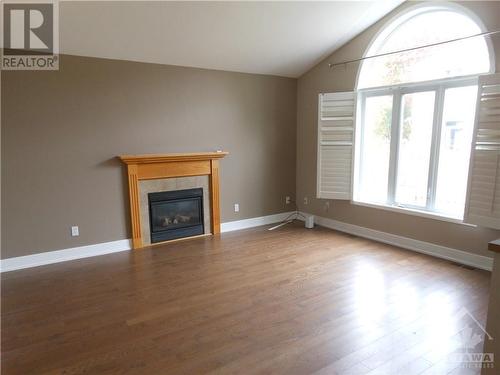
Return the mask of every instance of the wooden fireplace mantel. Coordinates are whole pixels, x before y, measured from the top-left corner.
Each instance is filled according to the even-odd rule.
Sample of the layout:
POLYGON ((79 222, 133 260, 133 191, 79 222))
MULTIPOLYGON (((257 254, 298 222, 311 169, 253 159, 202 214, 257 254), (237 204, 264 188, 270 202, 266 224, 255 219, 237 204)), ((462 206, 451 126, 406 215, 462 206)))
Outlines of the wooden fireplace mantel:
POLYGON ((181 177, 207 175, 209 176, 209 184, 211 207, 211 221, 212 233, 216 234, 220 233, 220 213, 219 190, 219 160, 227 155, 227 152, 214 152, 173 154, 120 155, 119 157, 127 166, 129 190, 129 195, 132 229, 132 240, 134 249, 138 249, 143 247, 140 213, 139 190, 139 181, 142 180, 181 177))

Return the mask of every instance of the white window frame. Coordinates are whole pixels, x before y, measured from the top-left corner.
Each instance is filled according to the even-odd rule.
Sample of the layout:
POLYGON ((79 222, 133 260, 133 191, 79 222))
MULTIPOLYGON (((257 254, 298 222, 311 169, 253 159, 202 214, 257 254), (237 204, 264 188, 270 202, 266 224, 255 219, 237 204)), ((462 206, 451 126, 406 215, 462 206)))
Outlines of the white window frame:
MULTIPOLYGON (((363 206, 428 218, 470 226, 475 226, 477 225, 467 223, 462 219, 454 218, 430 211, 426 211, 419 209, 415 210, 408 207, 393 206, 374 203, 368 203, 357 200, 357 194, 359 179, 360 136, 360 122, 364 117, 364 103, 363 98, 370 94, 375 95, 378 93, 381 96, 384 91, 389 94, 393 93, 404 88, 423 87, 427 85, 430 87, 441 84, 448 84, 453 85, 455 82, 459 88, 461 82, 465 82, 469 80, 477 85, 479 77, 494 73, 496 65, 494 49, 490 37, 485 37, 490 63, 490 70, 481 74, 467 76, 449 77, 441 79, 424 82, 407 83, 399 85, 366 88, 360 89, 360 76, 364 65, 362 62, 358 70, 355 84, 358 102, 356 114, 355 137, 355 142, 353 151, 352 188, 351 204, 363 206)), ((436 3, 424 2, 410 6, 392 16, 388 21, 374 36, 365 50, 363 57, 373 54, 384 40, 402 24, 414 16, 427 12, 438 10, 445 10, 454 11, 470 18, 478 25, 482 32, 486 32, 487 29, 480 18, 476 14, 466 7, 455 3, 436 3)), ((442 119, 442 112, 440 116, 442 119)))
POLYGON ((453 217, 435 210, 435 199, 437 180, 437 171, 439 162, 440 135, 442 123, 445 90, 457 87, 478 86, 478 75, 456 78, 448 78, 424 82, 407 83, 398 85, 362 89, 358 90, 358 111, 355 141, 353 198, 350 203, 371 207, 387 209, 391 211, 396 211, 458 223, 463 223, 463 217, 453 217), (400 122, 400 109, 403 95, 410 93, 423 92, 435 91, 435 98, 432 136, 429 167, 428 190, 426 207, 398 204, 395 200, 397 181, 397 171, 400 122), (392 116, 387 199, 386 203, 362 201, 359 197, 359 184, 362 166, 361 153, 364 125, 366 97, 392 95, 392 116))
MULTIPOLYGON (((387 21, 386 25, 376 32, 364 52, 363 58, 375 54, 378 49, 391 34, 397 30, 397 28, 413 17, 426 13, 437 11, 451 11, 461 14, 475 22, 483 33, 488 31, 481 18, 468 8, 459 4, 450 2, 435 3, 431 2, 423 2, 409 7, 395 14, 387 21)), ((489 72, 485 72, 478 75, 468 76, 477 78, 482 75, 494 74, 496 65, 495 52, 491 38, 487 35, 484 39, 488 50, 488 55, 490 63, 490 68, 489 72)), ((369 90, 379 88, 386 88, 392 86, 379 86, 360 89, 360 76, 363 69, 364 61, 362 61, 357 72, 355 88, 359 91, 364 90, 369 90)), ((454 76, 427 82, 435 82, 465 78, 466 76, 454 76)))

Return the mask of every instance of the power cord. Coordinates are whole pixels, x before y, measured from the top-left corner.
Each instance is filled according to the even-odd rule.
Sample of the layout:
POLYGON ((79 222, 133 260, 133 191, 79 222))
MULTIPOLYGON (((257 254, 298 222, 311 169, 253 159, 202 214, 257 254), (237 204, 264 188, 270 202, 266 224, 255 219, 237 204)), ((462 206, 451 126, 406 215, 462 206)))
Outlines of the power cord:
POLYGON ((294 204, 295 210, 295 211, 290 214, 283 220, 278 224, 268 229, 270 231, 277 229, 287 224, 292 223, 295 219, 296 221, 299 217, 305 220, 307 218, 302 214, 299 211, 295 201, 291 200, 289 201, 294 204))

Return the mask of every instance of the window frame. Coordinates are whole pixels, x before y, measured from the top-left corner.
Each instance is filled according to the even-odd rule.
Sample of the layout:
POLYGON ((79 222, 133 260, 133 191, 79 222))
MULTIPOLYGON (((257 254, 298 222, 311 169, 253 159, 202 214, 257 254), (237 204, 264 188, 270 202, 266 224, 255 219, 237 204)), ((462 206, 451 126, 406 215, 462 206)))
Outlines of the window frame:
MULTIPOLYGON (((360 78, 364 63, 362 61, 357 71, 355 87, 356 97, 359 102, 356 112, 356 122, 354 132, 353 163, 351 180, 352 192, 350 203, 356 205, 433 219, 468 226, 475 227, 476 225, 465 222, 465 218, 457 219, 430 211, 417 210, 395 206, 384 205, 376 203, 368 203, 357 200, 357 192, 359 184, 359 169, 360 147, 359 143, 360 137, 360 126, 362 105, 361 98, 365 95, 380 93, 392 94, 397 88, 442 84, 451 84, 469 80, 477 85, 481 76, 495 73, 496 61, 493 45, 490 37, 486 35, 485 40, 488 51, 490 66, 489 72, 471 75, 448 77, 440 79, 384 86, 360 88, 360 78)), ((487 32, 486 28, 480 17, 467 7, 454 3, 433 3, 426 2, 418 4, 411 5, 393 15, 374 35, 363 53, 363 58, 371 55, 377 50, 381 43, 401 25, 408 20, 413 17, 427 12, 445 10, 457 12, 469 18, 478 25, 482 32, 487 32)))
POLYGON ((446 213, 435 210, 435 203, 439 158, 440 141, 444 104, 444 96, 447 89, 452 88, 478 86, 478 75, 461 76, 430 81, 406 83, 390 86, 367 88, 357 90, 358 111, 356 127, 354 165, 353 174, 353 192, 351 203, 370 207, 383 208, 393 211, 405 212, 419 216, 429 217, 463 224, 464 214, 459 217, 452 216, 446 213), (429 174, 427 186, 427 199, 425 207, 400 204, 395 201, 396 194, 398 161, 401 108, 403 95, 413 93, 424 92, 435 91, 431 145, 429 163, 429 174), (385 96, 392 95, 392 110, 390 150, 388 180, 388 189, 386 202, 369 202, 359 199, 360 178, 363 165, 361 158, 361 152, 364 127, 366 101, 367 97, 385 96))
MULTIPOLYGON (((378 30, 370 41, 363 54, 363 59, 376 53, 385 40, 403 24, 413 17, 436 11, 449 11, 458 13, 472 20, 480 29, 482 33, 487 32, 488 30, 480 17, 468 8, 459 4, 450 2, 442 3, 437 3, 423 2, 425 3, 416 4, 405 9, 397 13, 390 18, 383 27, 378 30)), ((418 81, 423 84, 431 82, 437 82, 447 80, 452 80, 470 77, 478 78, 480 75, 495 74, 496 61, 495 50, 490 36, 485 36, 484 39, 487 48, 490 65, 489 71, 485 73, 460 76, 453 76, 441 79, 426 81, 418 81)), ((367 87, 368 88, 359 88, 361 75, 365 61, 362 61, 357 72, 355 85, 356 91, 387 88, 395 86, 404 86, 406 83, 391 85, 367 87)))

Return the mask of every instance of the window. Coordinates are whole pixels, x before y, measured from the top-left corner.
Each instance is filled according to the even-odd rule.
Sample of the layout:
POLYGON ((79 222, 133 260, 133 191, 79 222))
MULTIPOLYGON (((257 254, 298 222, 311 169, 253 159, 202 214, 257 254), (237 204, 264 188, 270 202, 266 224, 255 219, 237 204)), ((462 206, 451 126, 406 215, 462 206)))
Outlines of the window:
MULTIPOLYGON (((477 91, 477 76, 491 70, 488 46, 484 38, 477 37, 456 42, 365 60, 360 70, 358 82, 358 107, 355 168, 353 201, 430 212, 443 216, 459 219, 463 219, 477 91)), ((398 19, 380 34, 367 53, 368 56, 435 43, 481 33, 482 29, 471 18, 455 8, 426 6, 414 9, 398 19)))
MULTIPOLYGON (((490 71, 490 61, 487 44, 484 38, 471 38, 465 40, 424 48, 402 53, 388 55, 372 59, 366 59, 362 66, 358 83, 358 89, 373 87, 393 85, 410 82, 418 82, 459 76, 474 75, 490 71)), ((483 31, 474 20, 461 12, 443 7, 433 7, 418 8, 400 17, 385 29, 372 44, 365 55, 369 56, 417 47, 477 34, 483 31)))

